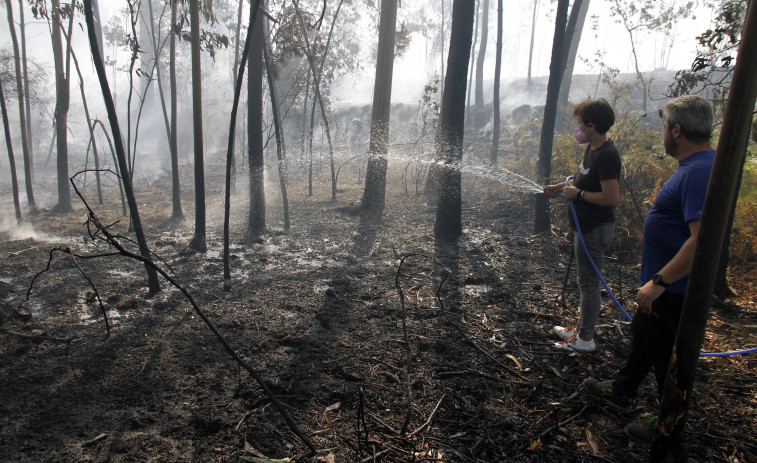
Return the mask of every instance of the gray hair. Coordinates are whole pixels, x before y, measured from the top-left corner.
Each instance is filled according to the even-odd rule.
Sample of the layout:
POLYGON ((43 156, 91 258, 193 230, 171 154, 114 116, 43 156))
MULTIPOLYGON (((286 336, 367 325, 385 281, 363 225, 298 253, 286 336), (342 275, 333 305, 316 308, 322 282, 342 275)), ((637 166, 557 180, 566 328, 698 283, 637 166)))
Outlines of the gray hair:
POLYGON ((713 115, 713 111, 709 102, 705 99, 696 95, 683 95, 672 100, 663 107, 663 111, 667 117, 668 127, 671 128, 676 124, 680 125, 682 134, 691 141, 696 143, 700 143, 709 141, 712 133, 713 115))

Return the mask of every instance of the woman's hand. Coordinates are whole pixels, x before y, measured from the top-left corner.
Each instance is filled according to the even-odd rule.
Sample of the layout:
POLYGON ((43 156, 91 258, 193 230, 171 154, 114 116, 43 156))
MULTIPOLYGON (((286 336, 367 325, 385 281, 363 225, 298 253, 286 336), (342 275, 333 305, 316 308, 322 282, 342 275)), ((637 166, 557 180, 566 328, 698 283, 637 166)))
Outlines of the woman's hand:
POLYGON ((574 201, 577 199, 580 189, 572 185, 564 187, 563 192, 566 201, 574 201))
POLYGON ((563 193, 563 189, 565 188, 564 184, 556 184, 554 185, 547 185, 543 187, 543 193, 549 198, 553 198, 558 194, 563 193))

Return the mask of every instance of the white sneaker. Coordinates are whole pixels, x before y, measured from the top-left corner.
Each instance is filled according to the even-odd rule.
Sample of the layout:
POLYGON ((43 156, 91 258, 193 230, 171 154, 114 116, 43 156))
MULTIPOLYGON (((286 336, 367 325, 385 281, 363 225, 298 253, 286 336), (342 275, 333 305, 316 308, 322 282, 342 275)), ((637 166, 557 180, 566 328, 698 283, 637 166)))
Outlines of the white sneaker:
POLYGON ((569 339, 577 335, 576 325, 568 327, 556 326, 553 327, 553 332, 560 338, 564 340, 569 339))
POLYGON ((554 347, 560 350, 577 351, 575 352, 586 353, 591 352, 595 350, 596 346, 594 341, 585 341, 581 339, 577 336, 567 339, 560 342, 554 343, 554 347))

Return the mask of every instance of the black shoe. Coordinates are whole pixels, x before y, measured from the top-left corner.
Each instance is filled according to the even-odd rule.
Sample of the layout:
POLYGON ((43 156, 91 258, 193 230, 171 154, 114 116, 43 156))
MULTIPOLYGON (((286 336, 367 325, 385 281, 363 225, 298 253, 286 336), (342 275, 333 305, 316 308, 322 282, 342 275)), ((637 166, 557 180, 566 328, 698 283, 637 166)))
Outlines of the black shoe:
POLYGON ((601 382, 594 378, 586 378, 582 384, 582 387, 585 392, 594 398, 603 402, 613 408, 619 411, 628 411, 631 406, 631 402, 630 397, 616 395, 613 390, 613 386, 614 380, 607 380, 601 382))
POLYGON ((639 443, 647 444, 651 444, 655 435, 655 428, 657 421, 657 416, 651 416, 643 421, 630 423, 624 428, 624 432, 630 439, 639 443))

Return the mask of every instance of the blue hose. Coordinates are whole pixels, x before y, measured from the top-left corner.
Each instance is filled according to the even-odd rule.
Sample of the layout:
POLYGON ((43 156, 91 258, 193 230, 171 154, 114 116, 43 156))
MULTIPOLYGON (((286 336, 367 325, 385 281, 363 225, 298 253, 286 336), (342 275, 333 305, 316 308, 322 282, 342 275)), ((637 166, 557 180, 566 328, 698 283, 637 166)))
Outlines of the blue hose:
MULTIPOLYGON (((628 321, 632 321, 632 317, 627 312, 616 298, 604 279, 601 273, 591 257, 583 237, 578 219, 573 202, 569 202, 569 206, 575 223, 580 242, 588 260, 602 284, 615 304, 627 319, 628 321)), ((701 352, 699 357, 723 357, 747 354, 757 352, 757 347, 749 349, 727 352, 715 353, 701 352)), ((563 194, 558 194, 555 196, 564 198, 563 194)), ((567 185, 568 180, 566 180, 567 185)))

